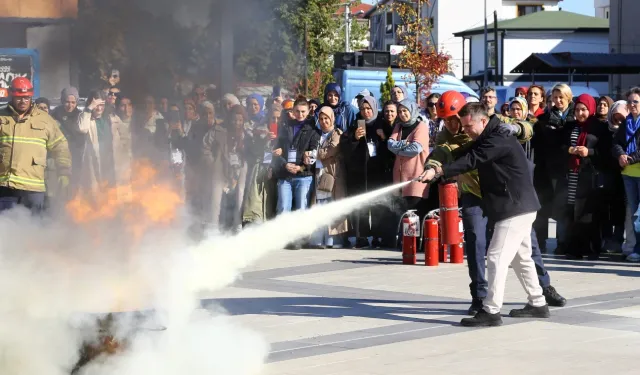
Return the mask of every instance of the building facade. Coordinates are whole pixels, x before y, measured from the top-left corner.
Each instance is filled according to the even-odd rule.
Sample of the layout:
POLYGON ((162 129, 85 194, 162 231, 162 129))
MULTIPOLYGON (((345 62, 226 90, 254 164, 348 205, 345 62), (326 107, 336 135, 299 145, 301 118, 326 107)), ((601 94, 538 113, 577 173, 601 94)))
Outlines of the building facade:
MULTIPOLYGON (((59 97, 61 88, 77 82, 77 74, 73 74, 73 62, 71 58, 71 24, 78 16, 78 0, 0 0, 0 48, 9 49, 28 49, 37 51, 39 58, 39 64, 38 71, 32 73, 39 80, 40 96, 55 98, 59 97)), ((0 86, 6 86, 10 84, 9 80, 4 80, 0 86)))
MULTIPOLYGON (((632 0, 610 0, 610 26, 609 41, 610 53, 640 53, 640 29, 638 26, 638 15, 640 15, 640 1, 632 0)), ((612 75, 610 83, 610 88, 611 92, 617 95, 621 95, 632 86, 640 86, 640 74, 635 75, 612 75)))
MULTIPOLYGON (((470 67, 465 67, 462 52, 463 39, 453 34, 459 31, 484 25, 484 1, 476 0, 433 0, 425 1, 420 12, 421 16, 429 20, 432 26, 431 44, 451 55, 452 71, 458 78, 462 78, 464 70, 470 67)), ((385 10, 385 6, 394 0, 382 0, 365 15, 370 19, 370 50, 390 50, 392 45, 399 45, 396 30, 402 26, 400 17, 385 10)), ((557 10, 559 0, 486 0, 488 24, 493 22, 493 12, 496 11, 499 20, 512 19, 518 17, 545 10, 557 10)))
POLYGON ((595 16, 599 18, 610 19, 610 0, 594 0, 595 14, 595 16))
MULTIPOLYGON (((533 53, 579 52, 592 53, 607 53, 609 44, 608 21, 597 18, 563 11, 544 11, 509 20, 499 21, 497 27, 497 44, 493 23, 489 26, 488 41, 485 45, 483 26, 458 32, 454 34, 464 40, 462 47, 464 72, 463 81, 469 82, 472 87, 481 85, 485 66, 484 52, 488 48, 490 80, 492 85, 497 81, 503 86, 522 85, 529 85, 533 80, 548 87, 558 82, 565 82, 569 80, 568 75, 549 75, 532 77, 528 74, 511 74, 512 70, 533 53)), ((608 76, 573 76, 575 85, 589 85, 603 93, 609 93, 608 76)))

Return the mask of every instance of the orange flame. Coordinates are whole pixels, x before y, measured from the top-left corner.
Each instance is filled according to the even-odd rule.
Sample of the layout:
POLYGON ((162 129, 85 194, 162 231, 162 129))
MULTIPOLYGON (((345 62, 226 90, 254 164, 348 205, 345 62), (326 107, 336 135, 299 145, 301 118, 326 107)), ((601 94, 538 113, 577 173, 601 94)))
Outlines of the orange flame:
POLYGON ((173 223, 177 218, 179 208, 183 205, 183 201, 175 186, 168 182, 160 181, 157 171, 147 162, 137 162, 132 169, 131 184, 100 188, 96 194, 80 193, 66 205, 66 210, 74 223, 85 225, 111 221, 116 221, 124 226, 124 230, 129 232, 134 240, 138 240, 150 229, 156 227, 173 223))

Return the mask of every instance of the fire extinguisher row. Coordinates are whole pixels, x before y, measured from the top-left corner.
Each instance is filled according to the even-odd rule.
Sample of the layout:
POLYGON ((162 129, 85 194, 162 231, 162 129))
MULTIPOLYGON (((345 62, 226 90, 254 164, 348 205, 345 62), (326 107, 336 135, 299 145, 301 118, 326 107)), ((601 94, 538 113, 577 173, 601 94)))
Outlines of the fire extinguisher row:
POLYGON ((402 227, 402 252, 403 264, 417 264, 417 246, 424 249, 426 266, 438 266, 440 262, 463 263, 464 259, 464 234, 461 215, 458 205, 458 191, 455 183, 445 183, 439 185, 440 208, 429 212, 420 224, 420 219, 415 210, 409 210, 403 214, 399 223, 402 227))

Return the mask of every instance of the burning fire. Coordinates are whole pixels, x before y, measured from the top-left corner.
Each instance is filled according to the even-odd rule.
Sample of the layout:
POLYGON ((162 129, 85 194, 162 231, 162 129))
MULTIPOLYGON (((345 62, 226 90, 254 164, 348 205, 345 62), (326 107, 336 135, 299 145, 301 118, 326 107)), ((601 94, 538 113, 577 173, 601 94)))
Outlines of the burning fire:
POLYGON ((87 225, 116 220, 123 225, 123 229, 133 236, 133 240, 138 240, 150 229, 156 227, 173 223, 177 218, 179 209, 183 203, 183 199, 170 182, 161 182, 157 170, 153 168, 149 162, 139 162, 133 166, 131 183, 124 185, 99 189, 99 193, 93 195, 82 192, 66 204, 66 211, 75 224, 87 225))

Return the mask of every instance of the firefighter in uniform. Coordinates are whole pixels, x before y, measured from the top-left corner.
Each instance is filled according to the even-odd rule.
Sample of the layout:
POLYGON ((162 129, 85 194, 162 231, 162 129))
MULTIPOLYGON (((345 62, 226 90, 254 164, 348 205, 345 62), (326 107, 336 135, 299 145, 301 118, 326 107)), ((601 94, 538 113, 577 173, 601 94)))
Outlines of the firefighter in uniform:
POLYGON ((0 109, 0 211, 10 209, 17 205, 25 206, 35 213, 39 213, 44 209, 46 188, 45 181, 45 169, 48 156, 55 160, 58 176, 57 182, 60 189, 68 189, 71 167, 71 158, 67 142, 56 121, 45 112, 37 108, 33 102, 33 87, 28 78, 18 77, 12 81, 10 89, 10 103, 5 107, 0 109))
MULTIPOLYGON (((462 213, 466 251, 471 281, 470 288, 472 303, 468 311, 468 315, 475 315, 483 306, 482 302, 487 294, 488 285, 485 275, 485 256, 488 244, 487 231, 488 223, 483 211, 483 203, 478 172, 475 170, 456 177, 461 192, 459 200, 462 213)), ((445 127, 436 135, 436 147, 429 157, 425 165, 425 169, 438 169, 444 164, 451 163, 465 153, 473 144, 473 140, 463 132, 458 113, 466 103, 464 96, 456 91, 448 91, 443 93, 436 105, 438 117, 444 119, 445 127)), ((545 268, 534 232, 532 230, 533 257, 541 286, 547 303, 551 306, 562 306, 566 305, 566 299, 560 295, 550 283, 550 278, 545 268)), ((495 114, 501 121, 503 127, 508 129, 521 143, 526 145, 533 136, 533 128, 531 123, 527 121, 519 121, 495 114)))

